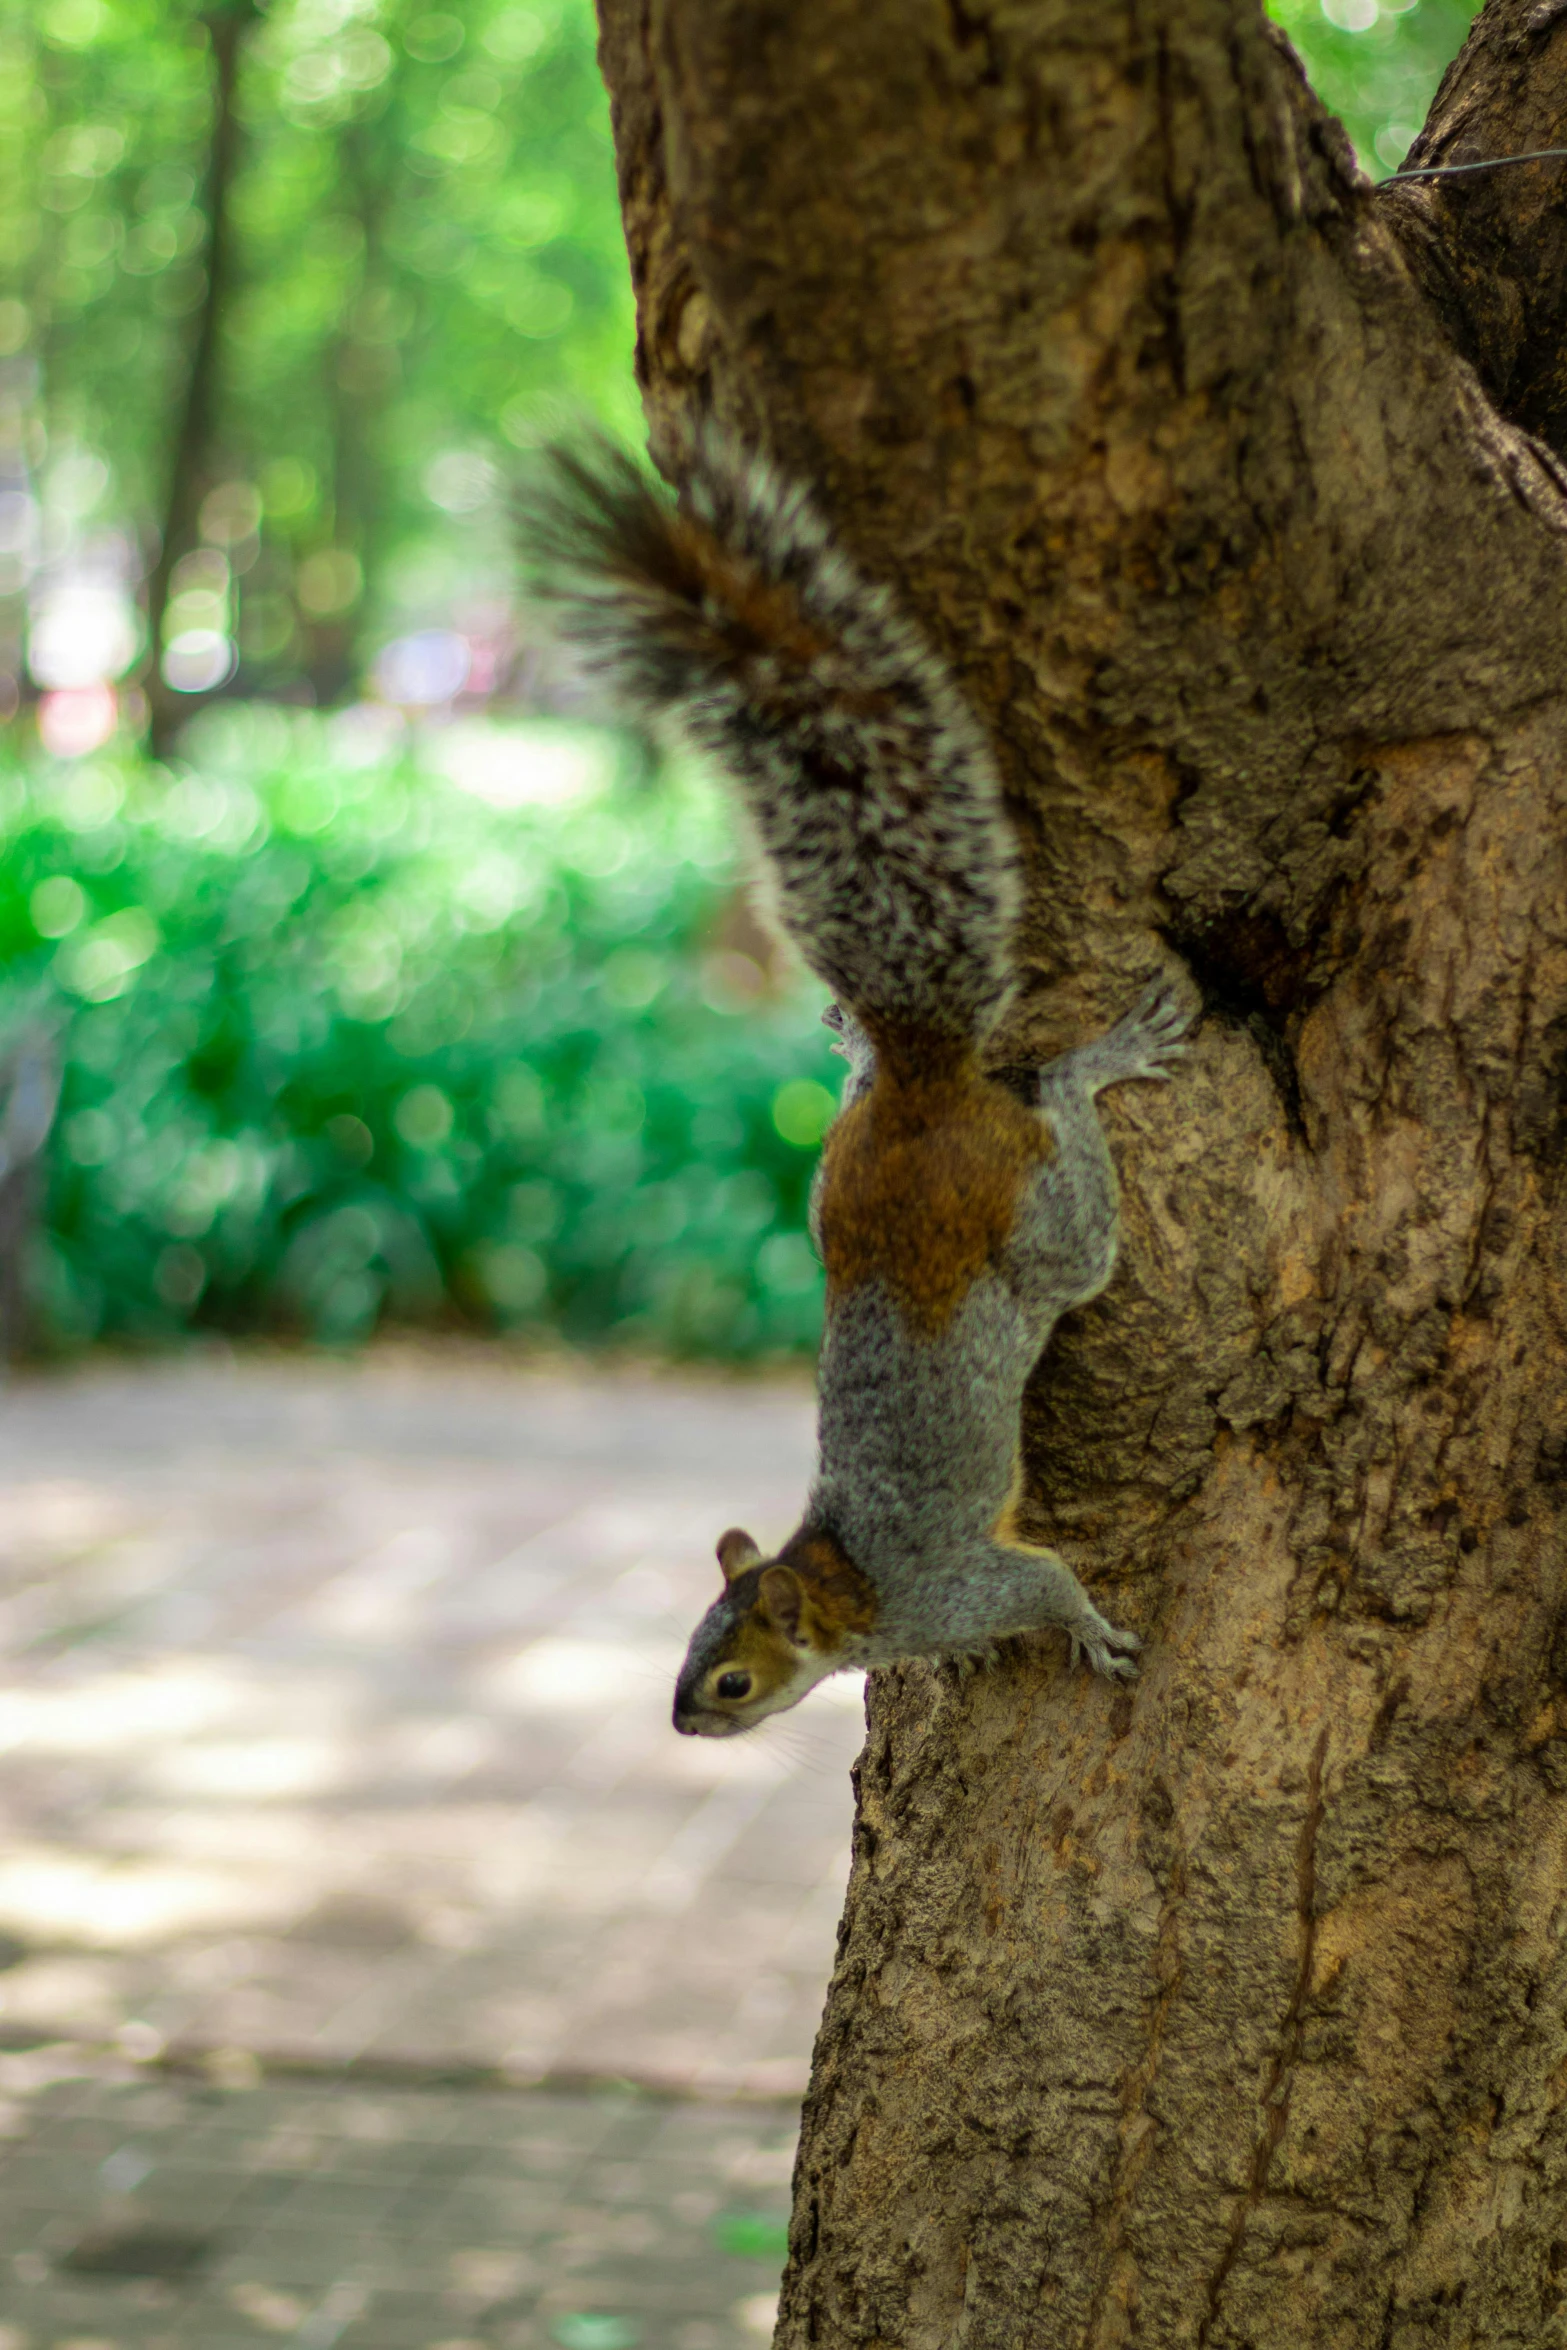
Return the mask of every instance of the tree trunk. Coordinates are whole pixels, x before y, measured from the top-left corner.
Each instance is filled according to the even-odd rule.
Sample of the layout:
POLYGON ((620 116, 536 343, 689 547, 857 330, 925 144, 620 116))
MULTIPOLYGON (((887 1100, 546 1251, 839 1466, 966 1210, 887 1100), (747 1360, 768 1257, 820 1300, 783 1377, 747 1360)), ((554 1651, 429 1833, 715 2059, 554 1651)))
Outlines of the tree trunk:
POLYGON ((240 145, 240 128, 234 105, 244 36, 257 15, 257 0, 222 0, 200 19, 212 53, 212 116, 201 202, 207 224, 204 296, 192 323, 169 460, 166 496, 157 556, 147 580, 146 603, 149 649, 147 680, 152 751, 163 754, 177 727, 206 697, 175 694, 162 677, 163 631, 176 565, 194 547, 202 498, 213 485, 209 475, 217 401, 220 330, 231 293, 233 240, 230 204, 240 145))
MULTIPOLYGON (((307 617, 307 673, 313 698, 318 707, 331 707, 345 696, 355 679, 364 587, 375 578, 386 535, 386 501, 380 443, 383 410, 402 366, 397 345, 365 340, 358 327, 361 306, 393 292, 394 277, 385 246, 385 231, 400 154, 396 146, 359 117, 342 126, 338 135, 338 180, 364 238, 362 263, 328 362, 332 440, 331 501, 333 547, 352 555, 361 565, 361 596, 346 612, 322 619, 307 617)), ((399 58, 385 103, 388 110, 396 105, 403 61, 399 58)))
MULTIPOLYGON (((1567 1201, 1567 564, 1564 165, 1372 192, 1252 0, 601 0, 654 449, 672 466, 688 419, 709 408, 815 483, 848 543, 946 649, 993 728, 1031 866, 1024 998, 997 1058, 1041 1057, 1109 1021, 1151 971, 1186 966, 1209 1012, 1176 1084, 1109 1097, 1126 1198, 1122 1265, 1108 1294, 1058 1336, 1029 1397, 1030 1532, 1058 1544, 1147 1651, 1130 1691, 1068 1672, 1062 1642, 1039 1637, 971 1681, 915 1666, 874 1677, 848 1906, 808 2097, 778 2343, 836 2350, 1273 2350, 1567 2345, 1567 1201)), ((1494 0, 1434 108, 1426 161, 1567 143, 1567 6, 1494 0)))
POLYGON ((0 1371, 29 1352, 34 1336, 29 1259, 36 1237, 44 1186, 44 1159, 60 1097, 61 1065, 58 1039, 45 1029, 22 1026, 0 1045, 0 1371))

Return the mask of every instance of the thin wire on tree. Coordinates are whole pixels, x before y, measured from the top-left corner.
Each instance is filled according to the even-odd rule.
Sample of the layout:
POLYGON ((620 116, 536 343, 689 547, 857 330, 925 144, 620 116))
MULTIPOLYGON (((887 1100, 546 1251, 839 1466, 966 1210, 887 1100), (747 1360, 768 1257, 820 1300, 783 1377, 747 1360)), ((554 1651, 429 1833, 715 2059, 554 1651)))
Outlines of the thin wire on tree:
POLYGON ((1396 181, 1455 175, 1490 170, 1508 165, 1548 159, 1567 158, 1567 148, 1558 147, 1446 166, 1415 167, 1388 174, 1379 185, 1386 185, 1396 181))

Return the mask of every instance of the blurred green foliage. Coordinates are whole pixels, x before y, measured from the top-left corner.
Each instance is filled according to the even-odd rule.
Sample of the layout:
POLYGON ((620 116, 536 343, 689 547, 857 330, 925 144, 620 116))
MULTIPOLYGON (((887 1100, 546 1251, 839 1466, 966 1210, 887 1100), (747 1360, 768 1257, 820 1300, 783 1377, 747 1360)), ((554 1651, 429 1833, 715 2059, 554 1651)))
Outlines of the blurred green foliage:
POLYGON ((788 2253, 789 2223, 787 2215, 736 2210, 717 2213, 712 2223, 713 2236, 720 2249, 732 2255, 754 2259, 784 2259, 788 2253))
POLYGON ((498 810, 434 769, 295 713, 227 706, 203 720, 197 766, 176 772, 111 758, 0 772, 0 1015, 56 1024, 67 1054, 40 1285, 47 1328, 56 1341, 169 1336, 190 1325, 356 1339, 382 1321, 457 1321, 740 1356, 810 1344, 819 1315, 820 1276, 804 1227, 808 1183, 840 1068, 815 1020, 819 990, 769 1000, 762 967, 722 936, 733 893, 728 823, 714 792, 689 775, 637 776, 612 737, 536 727, 467 746, 543 800, 498 810))
POLYGON ((209 24, 234 12, 244 21, 234 104, 237 148, 211 428, 193 461, 206 494, 219 493, 202 535, 236 554, 246 691, 342 690, 352 676, 343 651, 511 585, 496 468, 553 413, 587 411, 632 430, 631 305, 590 0, 277 0, 258 16, 248 0, 0 0, 0 237, 14 258, 0 311, 0 353, 35 362, 34 457, 69 468, 58 499, 67 519, 130 524, 147 546, 167 512, 180 403, 208 285, 205 201, 216 95, 209 24))
POLYGON ((1342 119, 1366 170, 1378 179, 1399 166, 1422 123, 1441 76, 1462 47, 1479 0, 1268 0, 1268 12, 1290 36, 1321 99, 1342 119))

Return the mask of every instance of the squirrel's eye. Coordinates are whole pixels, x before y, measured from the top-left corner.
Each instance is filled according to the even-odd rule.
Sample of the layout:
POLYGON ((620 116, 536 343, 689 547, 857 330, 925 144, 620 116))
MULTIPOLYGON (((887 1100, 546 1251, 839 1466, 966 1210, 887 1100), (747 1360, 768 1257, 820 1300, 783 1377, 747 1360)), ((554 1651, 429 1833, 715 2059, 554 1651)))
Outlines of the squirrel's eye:
POLYGON ((716 1684, 716 1694, 721 1700, 732 1701, 743 1699, 751 1689, 751 1675, 744 1671, 730 1671, 721 1675, 716 1684))

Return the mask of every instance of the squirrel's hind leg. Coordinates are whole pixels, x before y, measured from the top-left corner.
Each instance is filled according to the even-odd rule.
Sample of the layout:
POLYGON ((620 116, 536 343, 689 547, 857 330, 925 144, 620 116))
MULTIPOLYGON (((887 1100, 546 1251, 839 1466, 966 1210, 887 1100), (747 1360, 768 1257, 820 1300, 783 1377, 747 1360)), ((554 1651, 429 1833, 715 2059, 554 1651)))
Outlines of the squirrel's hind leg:
POLYGON ((1049 1124, 1052 1152, 1020 1204, 1006 1252, 1006 1272, 1042 1346, 1060 1315, 1100 1294, 1112 1276, 1118 1250, 1119 1194, 1113 1161, 1088 1087, 1057 1076, 1059 1063, 1044 1077, 1041 1105, 1049 1124))
POLYGON ((1186 1051, 1186 1037, 1195 1017, 1195 1008, 1182 1003, 1167 982, 1160 980, 1148 988, 1135 1007, 1101 1037, 1056 1059, 1041 1070, 1041 1102, 1046 1104, 1051 1093, 1083 1088, 1091 1097, 1117 1083, 1132 1080, 1169 1081, 1170 1065, 1186 1051))
POLYGON ((1045 1338, 1062 1313, 1097 1296, 1109 1282, 1116 1262, 1119 1234, 1119 1193, 1114 1165, 1094 1101, 1100 1091, 1123 1080, 1167 1076, 1166 1063, 1179 1056, 1193 1015, 1161 986, 1149 990, 1137 1007, 1103 1037, 1058 1058, 1040 1070, 1037 1103, 1049 1126, 1054 1149, 1018 1215, 1008 1252, 1009 1273, 1018 1294, 1045 1338))

